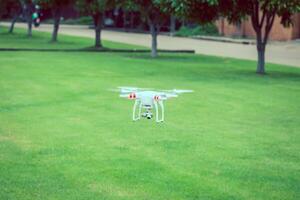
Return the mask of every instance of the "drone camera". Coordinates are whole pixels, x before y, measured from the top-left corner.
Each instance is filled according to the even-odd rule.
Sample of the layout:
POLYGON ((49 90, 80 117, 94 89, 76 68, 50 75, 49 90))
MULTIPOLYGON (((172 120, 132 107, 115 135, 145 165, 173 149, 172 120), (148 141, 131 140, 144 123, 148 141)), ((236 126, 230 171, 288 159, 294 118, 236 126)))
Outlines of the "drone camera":
POLYGON ((146 112, 142 114, 142 117, 149 119, 152 119, 153 115, 151 112, 147 111, 146 112))

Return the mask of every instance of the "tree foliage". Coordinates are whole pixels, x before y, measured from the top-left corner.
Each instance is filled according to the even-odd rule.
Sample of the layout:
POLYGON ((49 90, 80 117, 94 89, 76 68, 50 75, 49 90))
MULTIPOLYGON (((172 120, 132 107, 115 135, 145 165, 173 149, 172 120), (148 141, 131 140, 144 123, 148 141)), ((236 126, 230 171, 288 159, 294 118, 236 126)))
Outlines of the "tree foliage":
POLYGON ((231 22, 240 22, 244 17, 250 16, 253 20, 256 16, 257 20, 260 14, 262 14, 260 26, 266 18, 269 17, 271 18, 276 15, 281 18, 281 22, 285 27, 292 25, 292 15, 300 11, 300 0, 220 0, 221 13, 225 15, 231 22))
POLYGON ((172 13, 178 17, 182 19, 188 20, 193 22, 200 23, 200 24, 209 23, 217 19, 218 15, 219 8, 218 7, 219 3, 218 0, 156 0, 156 2, 160 4, 163 10, 166 12, 172 13))
POLYGON ((112 0, 77 0, 76 2, 76 6, 78 10, 82 13, 86 15, 94 15, 98 13, 102 13, 102 14, 106 11, 110 9, 113 9, 116 4, 116 1, 112 0))
POLYGON ((22 9, 22 5, 20 1, 18 0, 0 0, 0 15, 7 17, 13 17, 16 13, 20 13, 22 9))
POLYGON ((74 0, 35 0, 35 2, 45 9, 50 9, 52 12, 58 10, 62 11, 63 9, 64 8, 70 5, 72 5, 73 2, 74 4, 74 0))
POLYGON ((0 0, 0 19, 1 19, 6 15, 7 11, 7 8, 6 10, 7 6, 7 1, 5 0, 0 0))

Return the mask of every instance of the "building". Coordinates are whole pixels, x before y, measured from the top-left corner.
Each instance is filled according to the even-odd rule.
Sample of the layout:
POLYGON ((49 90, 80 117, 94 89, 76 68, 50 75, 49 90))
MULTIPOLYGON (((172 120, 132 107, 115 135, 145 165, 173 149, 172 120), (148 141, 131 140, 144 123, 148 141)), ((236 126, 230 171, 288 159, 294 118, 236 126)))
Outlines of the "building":
MULTIPOLYGON (((255 38, 255 32, 253 28, 252 29, 251 19, 246 20, 241 23, 242 24, 235 25, 229 24, 227 20, 226 20, 222 18, 218 20, 217 20, 216 24, 218 28, 220 35, 232 37, 242 37, 255 38)), ((280 23, 280 18, 278 17, 275 18, 274 24, 270 33, 270 39, 273 40, 284 41, 296 39, 300 39, 300 12, 299 14, 295 14, 293 17, 293 26, 292 26, 288 28, 283 27, 280 23)))

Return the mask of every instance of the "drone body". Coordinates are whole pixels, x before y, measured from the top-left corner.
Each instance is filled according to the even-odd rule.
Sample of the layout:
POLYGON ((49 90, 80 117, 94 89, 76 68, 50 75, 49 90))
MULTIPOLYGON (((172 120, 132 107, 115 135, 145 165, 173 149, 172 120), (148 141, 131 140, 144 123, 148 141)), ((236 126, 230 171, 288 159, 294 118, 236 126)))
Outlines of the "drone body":
POLYGON ((192 92, 192 90, 175 90, 177 89, 166 91, 158 91, 146 89, 130 87, 119 87, 118 90, 120 93, 120 97, 127 98, 135 101, 133 108, 133 121, 136 121, 144 117, 148 119, 152 119, 153 116, 152 111, 154 108, 155 112, 155 116, 156 122, 163 122, 164 120, 164 106, 163 102, 168 99, 171 98, 178 97, 178 94, 183 93, 192 92), (144 113, 142 113, 142 110, 144 110, 144 113))

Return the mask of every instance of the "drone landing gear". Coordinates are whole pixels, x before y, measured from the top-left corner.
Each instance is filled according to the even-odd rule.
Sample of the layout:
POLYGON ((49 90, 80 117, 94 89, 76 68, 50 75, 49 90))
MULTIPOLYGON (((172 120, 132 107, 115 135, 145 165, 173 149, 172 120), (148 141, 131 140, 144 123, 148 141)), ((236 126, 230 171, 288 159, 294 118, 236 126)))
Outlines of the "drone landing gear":
POLYGON ((136 100, 134 104, 133 111, 133 121, 136 121, 140 119, 141 117, 142 104, 141 101, 137 100, 136 100), (139 107, 138 115, 136 115, 136 109, 138 105, 139 107))
POLYGON ((154 101, 154 105, 156 113, 156 122, 163 122, 164 120, 164 110, 163 101, 154 101), (161 117, 159 120, 159 112, 158 105, 160 106, 161 110, 161 117))
MULTIPOLYGON (((142 115, 141 111, 142 113, 142 108, 143 106, 140 100, 136 100, 134 104, 133 111, 133 121, 136 121, 141 119, 141 117, 147 118, 148 119, 152 119, 153 117, 153 115, 151 111, 152 107, 150 106, 145 106, 144 104, 144 107, 146 110, 142 115), (136 113, 137 109, 138 107, 138 113, 136 113)), ((154 101, 155 112, 156 116, 156 122, 163 122, 164 120, 164 109, 163 102, 161 101, 154 101), (158 105, 160 106, 161 110, 161 117, 159 120, 159 112, 158 105)))

